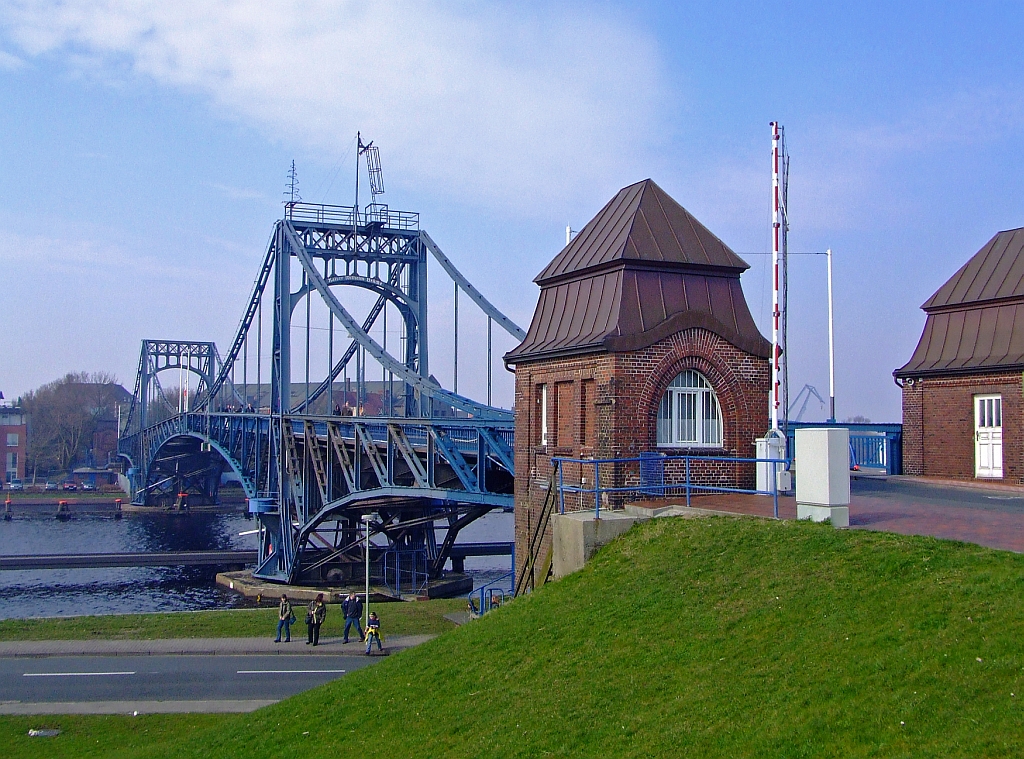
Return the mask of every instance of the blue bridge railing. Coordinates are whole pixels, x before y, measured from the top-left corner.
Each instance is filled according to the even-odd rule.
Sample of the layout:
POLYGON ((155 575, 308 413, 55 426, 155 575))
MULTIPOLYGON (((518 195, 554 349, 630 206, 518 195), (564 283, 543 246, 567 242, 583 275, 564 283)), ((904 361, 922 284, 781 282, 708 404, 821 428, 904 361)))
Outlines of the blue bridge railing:
POLYGON ((692 494, 729 493, 770 496, 773 500, 773 515, 779 517, 778 504, 777 473, 789 469, 790 459, 687 455, 673 456, 652 453, 633 458, 583 459, 552 457, 558 463, 559 512, 593 510, 596 518, 600 518, 602 503, 609 504, 613 499, 622 501, 628 498, 684 496, 689 507, 692 494), (735 481, 738 469, 750 469, 743 477, 753 479, 755 466, 767 467, 767 489, 762 490, 736 487, 726 482, 735 481))
POLYGON ((850 434, 850 469, 882 469, 889 475, 902 474, 902 424, 790 422, 787 432, 788 451, 794 451, 795 429, 802 428, 838 427, 848 429, 850 434))

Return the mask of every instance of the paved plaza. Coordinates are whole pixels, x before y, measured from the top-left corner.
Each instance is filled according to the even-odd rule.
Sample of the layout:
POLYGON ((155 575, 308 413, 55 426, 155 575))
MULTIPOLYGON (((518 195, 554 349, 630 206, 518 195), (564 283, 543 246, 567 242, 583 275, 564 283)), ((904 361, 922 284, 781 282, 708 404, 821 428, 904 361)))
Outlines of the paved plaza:
MULTIPOLYGON (((979 483, 964 483, 909 477, 854 477, 851 482, 850 528, 883 531, 912 535, 925 535, 974 543, 997 549, 1024 552, 1024 487, 979 483)), ((717 494, 691 498, 691 505, 697 508, 726 513, 772 517, 773 503, 770 497, 739 494, 717 494)), ((785 519, 796 519, 796 503, 794 497, 779 498, 779 517, 785 519)), ((664 506, 666 501, 650 501, 639 505, 664 506)))

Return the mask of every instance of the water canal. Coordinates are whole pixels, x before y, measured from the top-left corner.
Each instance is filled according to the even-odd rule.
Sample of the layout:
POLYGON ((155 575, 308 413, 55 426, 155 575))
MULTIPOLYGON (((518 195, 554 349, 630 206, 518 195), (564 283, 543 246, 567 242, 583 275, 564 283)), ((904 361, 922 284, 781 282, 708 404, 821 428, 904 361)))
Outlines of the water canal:
MULTIPOLYGON (((241 607, 252 605, 242 597, 215 584, 216 569, 208 567, 149 567, 137 568, 13 571, 0 572, 0 618, 179 611, 241 607)), ((157 551, 179 551, 256 548, 255 535, 243 534, 255 529, 257 523, 242 512, 175 514, 127 514, 118 521, 111 512, 73 514, 65 520, 55 519, 52 508, 16 511, 12 521, 0 521, 0 555, 157 551)), ((513 539, 513 514, 491 513, 461 531, 460 541, 509 541, 513 539)), ((509 557, 476 557, 466 559, 466 569, 478 587, 509 571, 509 557)))

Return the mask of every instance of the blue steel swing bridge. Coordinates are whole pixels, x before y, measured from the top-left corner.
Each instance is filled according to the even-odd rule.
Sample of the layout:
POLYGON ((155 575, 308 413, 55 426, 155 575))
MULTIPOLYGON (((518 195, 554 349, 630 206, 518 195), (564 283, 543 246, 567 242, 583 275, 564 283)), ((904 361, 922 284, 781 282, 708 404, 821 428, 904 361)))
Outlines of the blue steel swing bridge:
MULTIPOLYGON (((177 507, 216 503, 222 474, 229 468, 240 482, 259 527, 256 578, 286 583, 344 583, 363 579, 367 549, 376 572, 389 586, 413 587, 440 576, 449 558, 457 569, 467 552, 454 542, 463 528, 490 511, 513 509, 513 413, 491 405, 491 325, 495 323, 519 342, 526 333, 489 303, 457 269, 420 225, 418 214, 391 210, 375 197, 383 190, 378 162, 367 161, 374 198, 368 206, 332 206, 290 201, 276 224, 233 342, 223 359, 212 342, 144 340, 131 405, 117 448, 126 461, 135 505, 177 507), (455 284, 455 389, 446 390, 429 374, 427 321, 427 255, 433 256, 455 284), (488 403, 458 395, 458 299, 461 291, 487 316, 488 403), (328 359, 319 377, 310 367, 311 301, 320 300, 329 312, 328 359), (365 317, 357 321, 338 295, 347 288, 361 288, 377 296, 365 317), (167 395, 158 378, 166 371, 199 378, 189 397, 167 395), (401 334, 399 357, 387 350, 387 316, 399 315, 401 334), (366 363, 371 359, 383 369, 376 398, 367 391, 366 363), (295 356, 305 373, 304 382, 292 383, 295 356), (370 335, 380 319, 383 323, 383 345, 370 335), (335 356, 335 328, 347 346, 335 356), (356 392, 352 393, 347 368, 354 363, 356 392), (361 521, 369 514, 369 546, 361 521)), ((359 153, 376 160, 376 151, 359 143, 359 153)))

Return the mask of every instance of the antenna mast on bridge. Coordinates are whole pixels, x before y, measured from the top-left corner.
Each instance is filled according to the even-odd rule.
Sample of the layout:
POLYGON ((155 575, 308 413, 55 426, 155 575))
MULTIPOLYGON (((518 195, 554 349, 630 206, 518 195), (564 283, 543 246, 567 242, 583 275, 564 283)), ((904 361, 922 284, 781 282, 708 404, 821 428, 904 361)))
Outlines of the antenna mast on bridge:
POLYGON ((299 192, 299 184, 297 176, 296 165, 294 160, 292 160, 290 169, 288 173, 288 182, 285 194, 289 196, 289 202, 301 202, 302 198, 299 192))

